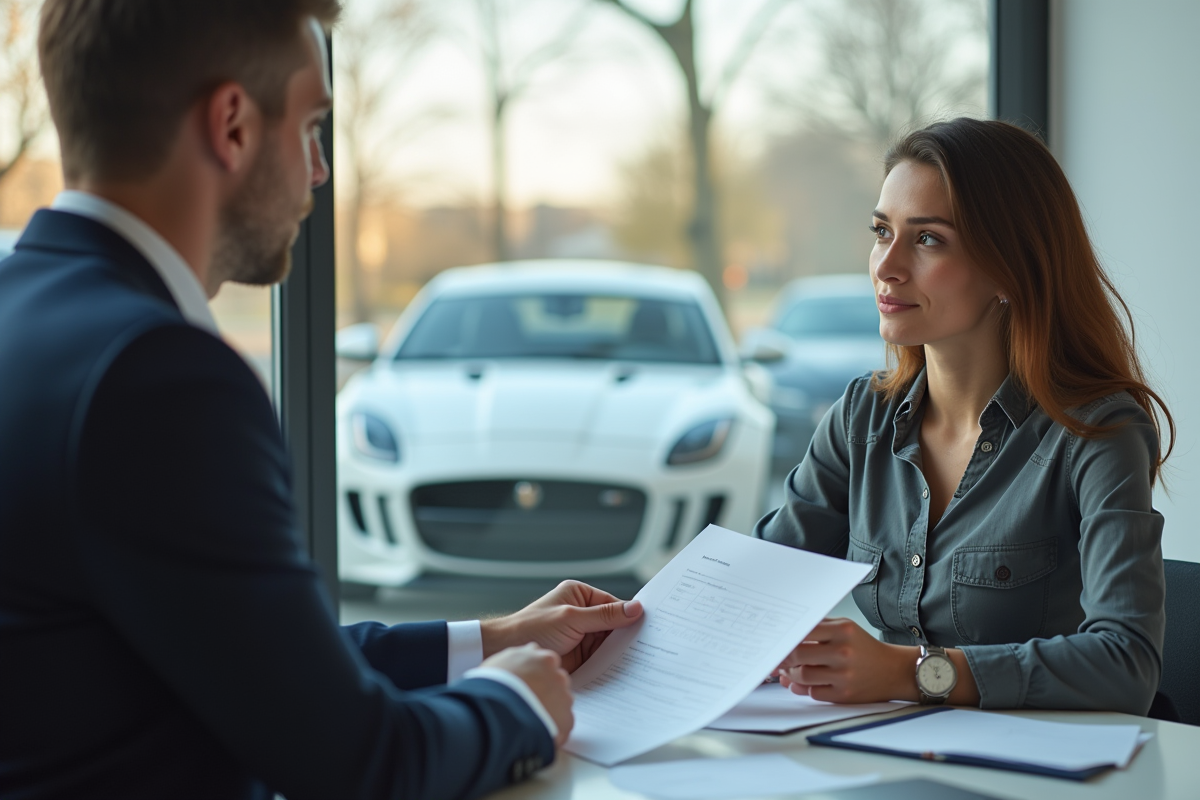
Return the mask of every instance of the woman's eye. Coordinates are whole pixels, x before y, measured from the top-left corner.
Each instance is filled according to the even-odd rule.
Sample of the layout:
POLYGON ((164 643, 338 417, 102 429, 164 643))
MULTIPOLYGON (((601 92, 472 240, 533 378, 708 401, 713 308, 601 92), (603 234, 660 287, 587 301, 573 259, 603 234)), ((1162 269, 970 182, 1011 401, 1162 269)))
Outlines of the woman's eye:
POLYGON ((939 239, 927 232, 919 234, 918 241, 921 245, 932 246, 941 243, 939 239))
POLYGON ((890 232, 885 228, 881 226, 869 225, 868 228, 878 239, 883 239, 887 238, 890 232))

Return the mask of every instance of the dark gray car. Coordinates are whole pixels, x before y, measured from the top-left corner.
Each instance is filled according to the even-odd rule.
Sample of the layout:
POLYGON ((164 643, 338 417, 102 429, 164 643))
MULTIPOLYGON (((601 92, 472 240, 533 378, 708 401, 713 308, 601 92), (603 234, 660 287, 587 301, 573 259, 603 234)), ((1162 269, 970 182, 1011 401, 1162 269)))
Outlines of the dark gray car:
POLYGON ((780 295, 769 328, 748 331, 743 340, 743 356, 762 363, 774 379, 769 404, 778 417, 772 455, 774 471, 787 471, 803 458, 817 423, 855 377, 885 366, 884 343, 879 335, 879 318, 872 282, 864 275, 834 275, 799 279, 789 284, 780 295))

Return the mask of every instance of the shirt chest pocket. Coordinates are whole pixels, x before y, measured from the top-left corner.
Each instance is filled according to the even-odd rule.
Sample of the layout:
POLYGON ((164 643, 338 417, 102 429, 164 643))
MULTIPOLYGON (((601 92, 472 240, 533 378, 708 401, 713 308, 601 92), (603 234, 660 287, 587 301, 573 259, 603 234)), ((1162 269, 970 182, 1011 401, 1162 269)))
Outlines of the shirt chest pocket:
POLYGON ((1042 635, 1048 610, 1049 576, 1057 567, 1057 539, 1047 539, 1040 542, 957 548, 953 558, 952 611, 956 631, 966 644, 1022 643, 1042 635))
POLYGON ((882 558, 882 549, 856 539, 851 535, 846 560, 871 565, 870 571, 852 591, 852 596, 861 612, 872 625, 880 629, 884 628, 879 608, 879 579, 878 575, 882 558))

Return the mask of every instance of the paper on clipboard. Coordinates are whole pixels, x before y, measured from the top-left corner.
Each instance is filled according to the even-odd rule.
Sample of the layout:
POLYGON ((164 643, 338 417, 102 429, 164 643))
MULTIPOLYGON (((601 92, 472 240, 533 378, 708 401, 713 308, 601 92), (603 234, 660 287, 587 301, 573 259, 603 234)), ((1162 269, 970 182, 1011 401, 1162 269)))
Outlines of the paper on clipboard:
POLYGON ((1054 722, 1001 713, 940 707, 900 717, 809 736, 809 743, 936 761, 989 767, 1083 781, 1108 769, 1127 767, 1139 748, 1150 738, 1136 725, 1102 725, 1054 722))
POLYGON ((706 726, 746 697, 869 571, 869 565, 822 556, 748 537, 710 524, 636 595, 645 608, 644 618, 634 626, 614 632, 573 677, 575 727, 564 749, 605 766, 621 762, 706 726))

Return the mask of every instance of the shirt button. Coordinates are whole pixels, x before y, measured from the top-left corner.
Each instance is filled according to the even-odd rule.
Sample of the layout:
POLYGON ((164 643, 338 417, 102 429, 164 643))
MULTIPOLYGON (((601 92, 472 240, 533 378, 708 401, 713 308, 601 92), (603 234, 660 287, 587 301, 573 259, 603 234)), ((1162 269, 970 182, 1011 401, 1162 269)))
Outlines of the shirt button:
POLYGON ((912 554, 910 561, 913 567, 919 567, 921 563, 921 558, 919 554, 912 554))
POLYGON ((983 452, 988 453, 993 450, 993 443, 986 441, 981 444, 980 448, 983 452))
POLYGON ((919 639, 921 638, 921 633, 920 629, 914 626, 909 629, 911 634, 916 638, 919 639))
POLYGON ((929 491, 928 488, 924 488, 922 492, 922 497, 923 499, 927 499, 929 495, 929 491))
POLYGON ((1008 581, 1011 577, 1011 569, 1003 565, 996 569, 995 576, 998 581, 1008 581))

